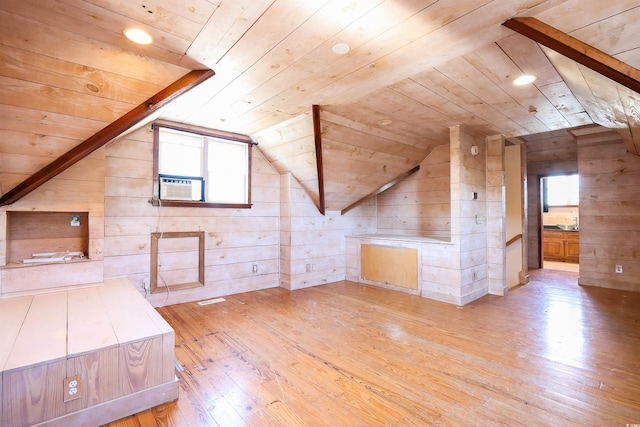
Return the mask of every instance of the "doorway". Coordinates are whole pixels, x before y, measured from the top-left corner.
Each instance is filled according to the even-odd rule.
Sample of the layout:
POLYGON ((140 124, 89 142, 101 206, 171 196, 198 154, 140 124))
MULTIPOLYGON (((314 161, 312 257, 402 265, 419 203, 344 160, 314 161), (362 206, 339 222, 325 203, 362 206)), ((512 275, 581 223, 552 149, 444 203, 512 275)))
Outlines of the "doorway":
POLYGON ((579 271, 579 227, 580 223, 579 206, 579 176, 576 172, 571 174, 540 176, 540 183, 541 195, 540 232, 542 244, 540 246, 540 264, 542 268, 570 271, 579 271))

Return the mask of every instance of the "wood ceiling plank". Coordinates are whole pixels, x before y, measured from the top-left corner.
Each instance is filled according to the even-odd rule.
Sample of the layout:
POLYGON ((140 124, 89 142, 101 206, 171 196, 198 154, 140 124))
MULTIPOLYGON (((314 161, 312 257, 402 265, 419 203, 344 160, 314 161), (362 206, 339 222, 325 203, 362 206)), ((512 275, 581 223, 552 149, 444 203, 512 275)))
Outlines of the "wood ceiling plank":
POLYGON ((582 72, 577 63, 549 48, 543 46, 543 50, 550 60, 554 65, 578 100, 592 118, 594 122, 606 127, 610 126, 610 119, 599 109, 599 104, 591 90, 582 72))
POLYGON ((513 18, 503 22, 506 27, 526 36, 539 43, 548 47, 559 53, 636 92, 640 93, 640 71, 614 58, 608 54, 562 32, 534 18, 513 18))
POLYGON ((616 58, 636 68, 640 69, 640 48, 635 49, 631 50, 616 55, 616 58))
POLYGON ((34 133, 0 129, 0 153, 4 154, 12 154, 31 155, 35 152, 39 156, 54 158, 59 156, 82 141, 78 139, 72 139, 34 133))
POLYGON ((58 0, 49 1, 47 5, 47 14, 42 14, 42 2, 35 0, 26 0, 24 1, 7 3, 4 9, 18 15, 27 17, 46 25, 54 25, 59 28, 108 45, 115 46, 123 50, 134 50, 149 57, 168 63, 177 64, 190 44, 190 40, 178 37, 171 33, 148 26, 141 22, 135 22, 119 13, 95 6, 83 1, 66 2, 58 0), (154 43, 145 46, 135 45, 123 36, 123 31, 133 25, 146 31, 154 38, 154 43))
MULTIPOLYGON (((323 107, 323 113, 322 117, 323 121, 355 130, 380 138, 402 144, 419 148, 423 144, 417 144, 414 138, 408 138, 380 126, 373 126, 367 125, 365 120, 358 116, 358 120, 344 116, 353 110, 347 106, 333 105, 328 105, 323 107)), ((425 136, 425 140, 429 143, 436 143, 434 141, 425 136)))
POLYGON ((534 74, 537 78, 535 83, 538 87, 561 82, 562 78, 553 66, 537 43, 520 34, 514 33, 495 42, 505 53, 519 68, 524 74, 534 74))
POLYGON ((528 108, 520 104, 501 88, 463 57, 459 57, 437 67, 437 70, 442 73, 448 78, 475 95, 475 96, 481 100, 482 104, 491 106, 524 128, 526 133, 536 133, 550 130, 544 123, 537 119, 529 113, 528 108))
POLYGON ((107 102, 102 98, 87 94, 44 85, 23 80, 0 76, 0 104, 26 108, 65 115, 107 122, 111 122, 133 108, 136 104, 120 102, 113 100, 107 102))
MULTIPOLYGON (((380 138, 393 141, 422 150, 427 150, 432 146, 444 143, 444 133, 448 134, 448 129, 437 125, 422 126, 417 123, 421 121, 429 121, 428 117, 410 116, 402 114, 396 114, 392 111, 379 111, 374 108, 381 108, 379 100, 374 103, 364 99, 356 103, 337 106, 327 106, 325 111, 330 111, 331 119, 327 118, 326 114, 322 116, 325 121, 334 123, 375 137, 370 142, 379 146, 380 138), (387 126, 380 126, 378 121, 394 117, 393 123, 387 126)), ((363 141, 368 141, 369 137, 359 138, 363 141)))
POLYGON ((392 167, 400 169, 407 169, 413 167, 418 164, 424 155, 418 159, 409 159, 399 155, 387 154, 377 151, 356 147, 347 142, 340 142, 325 136, 323 139, 323 154, 327 157, 338 157, 363 162, 367 162, 372 165, 379 165, 392 167))
MULTIPOLYGON (((314 5, 315 12, 308 11, 308 19, 288 32, 280 30, 282 39, 276 39, 264 50, 255 50, 264 43, 264 32, 260 32, 255 25, 240 42, 248 46, 235 46, 230 54, 233 59, 234 75, 241 74, 237 79, 230 81, 210 103, 216 113, 227 116, 248 115, 243 119, 245 123, 256 115, 255 108, 276 97, 280 99, 279 94, 303 82, 309 84, 323 75, 319 70, 328 70, 328 66, 341 58, 330 50, 336 36, 347 25, 356 26, 352 21, 358 22, 370 15, 369 11, 376 6, 376 3, 356 3, 357 7, 344 8, 344 4, 338 1, 332 1, 320 8, 323 4, 314 5), (297 68, 298 64, 318 63, 323 64, 310 70, 297 68), (243 67, 239 66, 246 55, 247 59, 243 67)), ((273 18, 265 14, 258 22, 261 26, 288 29, 281 24, 266 21, 273 18)), ((291 114, 296 115, 305 111, 307 106, 315 103, 309 97, 291 114)), ((222 76, 229 70, 224 58, 216 67, 221 70, 222 76)), ((284 8, 282 13, 287 13, 286 2, 277 2, 284 8)), ((366 28, 359 26, 360 33, 366 32, 366 28)), ((291 20, 291 24, 296 24, 296 20, 291 20)), ((338 41, 347 41, 340 37, 338 41)), ((298 87, 294 92, 302 90, 298 87)), ((293 111, 289 107, 285 111, 293 111)))
MULTIPOLYGON (((465 59, 519 105, 523 107, 530 114, 532 108, 536 109, 535 118, 541 122, 547 129, 551 130, 570 127, 569 123, 550 101, 539 89, 536 84, 517 86, 512 83, 515 78, 521 75, 521 68, 501 48, 498 44, 494 43, 463 56, 465 59)), ((544 57, 545 62, 549 64, 548 58, 544 57)))
POLYGON ((191 47, 187 50, 187 54, 202 63, 216 69, 217 74, 224 74, 216 66, 220 60, 237 42, 247 31, 251 26, 265 11, 274 0, 237 0, 232 2, 225 1, 219 2, 217 9, 211 14, 197 36, 193 39, 191 47))
MULTIPOLYGON (((332 143, 340 144, 351 147, 352 152, 367 153, 365 157, 373 157, 377 152, 381 155, 391 156, 397 159, 397 164, 419 162, 426 156, 427 150, 381 138, 343 126, 336 125, 331 123, 323 122, 323 135, 326 140, 332 143)), ((413 163, 412 166, 418 163, 413 163)))
POLYGON ((205 0, 188 0, 176 2, 172 0, 83 0, 83 2, 92 4, 106 10, 123 15, 179 36, 188 40, 195 38, 201 28, 218 7, 219 1, 213 2, 205 0))
POLYGON ((152 83, 126 77, 43 55, 5 45, 0 45, 0 75, 59 88, 125 103, 137 104, 162 89, 162 86, 152 83))
POLYGON ((570 33, 577 30, 619 14, 638 6, 637 0, 619 0, 607 2, 596 2, 590 3, 595 7, 586 7, 585 0, 567 0, 556 7, 540 13, 535 16, 542 21, 566 33, 570 33))
POLYGON ((640 155, 640 94, 618 85, 617 89, 620 95, 621 102, 626 116, 635 150, 631 149, 630 152, 640 155))
POLYGON ((49 180, 84 158, 113 139, 119 136, 185 92, 214 75, 213 71, 209 70, 193 71, 175 82, 123 116, 49 164, 23 182, 2 195, 0 199, 0 207, 15 202, 49 180))
POLYGON ((456 124, 464 124, 476 128, 483 128, 495 134, 496 130, 490 131, 492 124, 480 117, 471 113, 467 110, 415 81, 411 77, 390 86, 389 88, 411 97, 417 101, 440 113, 456 124))
POLYGON ((266 129, 257 134, 253 135, 253 140, 257 142, 262 149, 275 147, 282 144, 286 144, 295 141, 313 137, 313 123, 311 114, 302 114, 290 120, 281 123, 276 126, 266 129))
MULTIPOLYGON (((281 72, 269 81, 268 86, 258 88, 246 97, 252 103, 238 102, 235 112, 253 116, 252 109, 257 109, 264 104, 266 109, 280 109, 294 115, 301 113, 300 109, 291 109, 292 104, 303 108, 311 103, 329 104, 343 101, 329 102, 329 97, 345 92, 342 86, 336 87, 343 78, 354 80, 344 85, 347 89, 353 84, 363 83, 361 78, 351 78, 354 71, 365 69, 376 59, 392 52, 398 48, 398 43, 404 45, 454 20, 467 7, 475 7, 485 4, 488 0, 468 0, 465 5, 436 3, 431 1, 417 2, 411 9, 398 11, 394 5, 386 3, 379 5, 392 12, 386 13, 386 22, 382 21, 375 27, 379 35, 375 37, 371 34, 364 44, 358 35, 363 31, 360 27, 361 20, 356 21, 347 29, 346 37, 352 45, 352 51, 349 55, 338 57, 331 52, 331 47, 335 41, 344 41, 342 32, 312 51, 299 62, 281 72), (381 31, 391 24, 396 25, 387 31, 381 31), (354 35, 350 36, 348 31, 352 31, 354 35)), ((370 92, 360 90, 348 100, 359 98, 362 94, 370 92)), ((415 62, 415 54, 410 61, 415 62)))
POLYGON ((327 103, 343 103, 356 99, 381 87, 386 86, 413 75, 418 71, 432 67, 492 42, 506 34, 498 25, 518 10, 517 1, 505 1, 499 3, 489 2, 471 11, 468 1, 463 4, 457 2, 445 3, 439 2, 419 16, 425 29, 421 36, 400 45, 396 40, 394 48, 390 53, 377 55, 363 67, 313 93, 327 103), (428 52, 428 55, 416 55, 416 52, 428 52), (443 8, 441 15, 436 12, 443 8))
POLYGON ((106 122, 75 117, 25 108, 6 105, 0 103, 0 129, 24 132, 26 131, 38 135, 46 135, 50 136, 82 140, 96 132, 107 124, 106 122))
POLYGON ((519 124, 505 115, 500 111, 490 105, 486 105, 478 96, 462 86, 435 68, 410 77, 411 79, 426 87, 436 93, 455 104, 467 110, 471 113, 482 118, 491 124, 499 132, 508 136, 528 134, 528 132, 519 124))
POLYGON ((97 42, 93 42, 87 38, 59 28, 52 25, 47 25, 13 14, 0 10, 0 38, 5 45, 40 54, 139 80, 153 82, 164 88, 189 71, 180 67, 144 57, 133 51, 127 51, 97 42))
POLYGON ((553 100, 555 106, 565 117, 584 112, 584 107, 573 94, 565 82, 561 80, 560 82, 539 86, 540 91, 550 100, 553 100))
POLYGON ((636 25, 630 25, 630 23, 635 23, 640 21, 640 5, 636 3, 636 7, 610 16, 602 20, 594 21, 588 25, 571 32, 570 35, 581 41, 607 53, 608 54, 615 57, 617 55, 640 47, 640 26, 636 25))

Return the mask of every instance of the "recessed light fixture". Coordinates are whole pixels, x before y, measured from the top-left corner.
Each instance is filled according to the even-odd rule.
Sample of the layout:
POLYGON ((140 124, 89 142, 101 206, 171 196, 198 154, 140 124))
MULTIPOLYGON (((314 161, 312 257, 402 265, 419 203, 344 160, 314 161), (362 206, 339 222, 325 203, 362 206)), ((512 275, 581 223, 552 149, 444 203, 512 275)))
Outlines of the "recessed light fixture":
POLYGON ((129 28, 124 31, 124 35, 130 40, 136 43, 146 45, 152 43, 153 39, 148 33, 141 29, 137 28, 129 28))
POLYGON ((332 51, 337 54, 339 55, 343 55, 349 53, 350 49, 349 45, 345 43, 337 43, 332 47, 332 51))
POLYGON ((514 85, 524 85, 529 84, 536 80, 536 76, 532 75, 527 75, 525 74, 515 79, 513 82, 514 85))
POLYGON ((383 126, 387 126, 393 123, 393 121, 389 119, 383 119, 378 121, 378 125, 383 126))

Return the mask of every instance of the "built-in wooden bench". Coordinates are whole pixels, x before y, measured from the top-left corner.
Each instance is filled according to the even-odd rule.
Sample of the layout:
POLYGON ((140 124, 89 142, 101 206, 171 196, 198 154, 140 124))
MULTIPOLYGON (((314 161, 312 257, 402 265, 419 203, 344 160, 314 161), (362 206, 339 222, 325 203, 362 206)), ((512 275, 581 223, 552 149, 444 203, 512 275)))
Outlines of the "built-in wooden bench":
POLYGON ((19 426, 100 425, 178 398, 178 382, 175 376, 174 331, 168 324, 125 278, 105 281, 103 285, 4 299, 0 299, 0 425, 7 427, 19 426))

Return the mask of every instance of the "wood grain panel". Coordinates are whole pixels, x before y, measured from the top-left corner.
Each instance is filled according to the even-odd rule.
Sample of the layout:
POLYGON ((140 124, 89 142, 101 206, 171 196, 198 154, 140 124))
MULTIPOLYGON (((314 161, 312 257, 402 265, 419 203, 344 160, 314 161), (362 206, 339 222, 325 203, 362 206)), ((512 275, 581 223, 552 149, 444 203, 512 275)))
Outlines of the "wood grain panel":
POLYGON ((54 362, 50 362, 25 369, 21 369, 10 372, 4 372, 2 384, 3 388, 2 394, 3 402, 3 425, 12 426, 21 426, 34 425, 47 420, 59 417, 65 414, 65 407, 63 401, 63 380, 66 374, 66 360, 61 360, 54 362))
MULTIPOLYGON (((110 401, 124 395, 119 393, 118 382, 119 351, 118 347, 105 348, 95 351, 102 347, 94 347, 91 351, 85 354, 73 357, 69 357, 66 362, 66 377, 70 377, 76 375, 80 375, 82 382, 82 389, 80 398, 66 402, 66 414, 68 414, 110 401)), ((75 335, 70 329, 69 338, 76 338, 84 335, 75 335)), ((100 311, 101 314, 105 312, 100 311)))
POLYGON ((370 281, 376 282, 413 289, 418 289, 418 250, 414 248, 404 248, 362 244, 361 247, 361 274, 363 279, 370 281))
POLYGON ((137 392, 162 384, 163 378, 162 370, 166 365, 163 364, 163 352, 162 337, 158 337, 141 341, 129 343, 118 348, 119 352, 118 381, 118 395, 125 395, 137 392))

